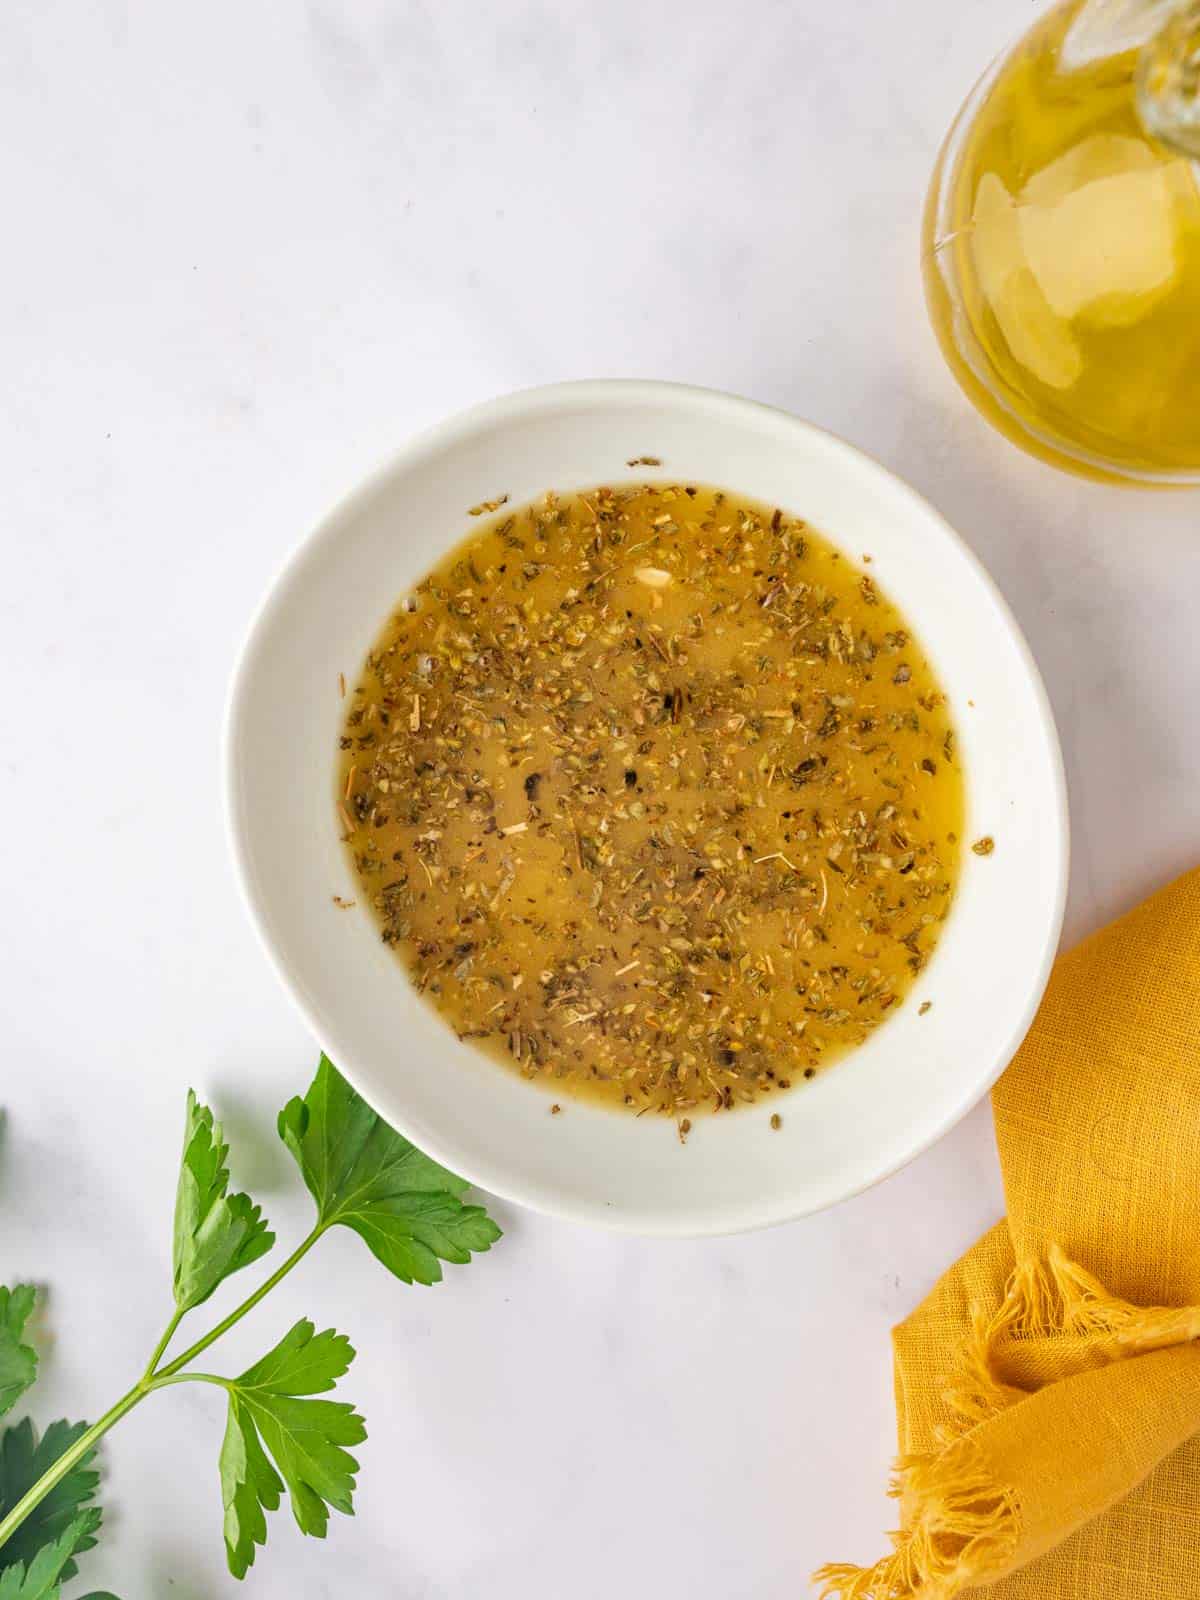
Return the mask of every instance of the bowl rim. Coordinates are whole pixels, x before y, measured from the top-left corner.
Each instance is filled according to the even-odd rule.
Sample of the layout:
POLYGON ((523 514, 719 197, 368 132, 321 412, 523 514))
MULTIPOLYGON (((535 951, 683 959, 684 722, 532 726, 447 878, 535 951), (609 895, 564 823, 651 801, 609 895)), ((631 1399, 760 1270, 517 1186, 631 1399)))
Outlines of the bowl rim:
MULTIPOLYGON (((227 691, 222 730, 222 795, 225 827, 240 897, 259 943, 282 986, 319 1045, 360 1094, 353 1052, 340 1049, 336 1020, 309 999, 272 938, 267 912, 256 892, 247 828, 238 793, 238 745, 260 644, 310 558, 323 545, 336 541, 343 522, 395 475, 502 420, 507 423, 560 407, 684 402, 707 409, 711 421, 725 418, 785 425, 908 501, 916 514, 937 524, 969 566, 1024 666, 1049 758, 1054 818, 1048 819, 1056 874, 1052 906, 1029 995, 987 1075, 967 1080, 962 1093, 890 1150, 879 1167, 816 1204, 764 1203, 751 1215, 719 1211, 702 1219, 660 1215, 651 1210, 614 1213, 603 1201, 558 1196, 540 1183, 527 1183, 486 1156, 471 1161, 470 1184, 542 1215, 640 1237, 712 1237, 759 1230, 811 1215, 852 1198, 899 1172, 943 1137, 988 1094, 1018 1050, 1040 1006, 1060 942, 1069 882, 1070 836, 1068 794, 1061 744, 1048 692, 1030 647, 996 581, 953 525, 917 490, 871 455, 832 432, 773 405, 707 387, 652 379, 587 379, 529 387, 485 400, 423 429, 392 451, 325 511, 274 572, 245 629, 227 691)), ((437 1134, 421 1128, 419 1148, 446 1167, 458 1171, 463 1163, 440 1147, 437 1134)))

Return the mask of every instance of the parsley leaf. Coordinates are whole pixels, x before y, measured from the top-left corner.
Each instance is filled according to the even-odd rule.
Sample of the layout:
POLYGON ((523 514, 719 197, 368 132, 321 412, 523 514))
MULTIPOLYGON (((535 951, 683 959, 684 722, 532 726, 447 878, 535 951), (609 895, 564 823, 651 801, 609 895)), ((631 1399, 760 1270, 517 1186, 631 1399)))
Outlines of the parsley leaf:
POLYGON ((352 1495, 359 1463, 342 1447, 357 1444, 367 1437, 363 1418, 348 1404, 301 1397, 327 1392, 347 1370, 355 1354, 347 1339, 330 1329, 314 1335, 314 1325, 306 1319, 297 1323, 272 1351, 229 1385, 229 1412, 219 1461, 229 1570, 240 1579, 254 1562, 255 1546, 266 1543, 266 1510, 277 1510, 285 1483, 296 1520, 303 1533, 325 1537, 329 1507, 353 1515, 352 1495))
POLYGON ((58 1600, 62 1583, 76 1571, 73 1555, 79 1550, 93 1545, 101 1514, 98 1508, 93 1507, 81 1513, 51 1542, 43 1545, 29 1561, 8 1566, 0 1575, 0 1600, 58 1600))
POLYGON ((465 1265, 473 1252, 486 1251, 502 1234, 481 1206, 464 1205, 460 1198, 468 1184, 430 1159, 394 1130, 355 1092, 324 1054, 305 1098, 294 1097, 279 1114, 279 1134, 296 1160, 317 1206, 320 1226, 346 1225, 359 1234, 380 1262, 405 1283, 435 1284, 442 1276, 439 1259, 465 1265))
POLYGON ((31 1346, 22 1342, 22 1333, 35 1304, 35 1289, 29 1285, 18 1285, 11 1289, 0 1287, 0 1416, 10 1410, 17 1400, 34 1383, 37 1373, 37 1354, 31 1346))
POLYGON ((244 1193, 227 1194, 229 1173, 224 1161, 229 1151, 210 1109, 200 1103, 189 1089, 183 1154, 177 1191, 174 1227, 173 1268, 175 1298, 179 1312, 185 1312, 204 1302, 227 1276, 254 1262, 271 1248, 275 1240, 259 1210, 244 1193))
MULTIPOLYGON (((84 1509, 96 1492, 100 1475, 89 1467, 95 1453, 89 1453, 60 1481, 17 1528, 0 1550, 0 1572, 15 1564, 29 1563, 31 1571, 39 1550, 60 1540, 72 1526, 78 1531, 59 1575, 64 1579, 73 1576, 76 1569, 73 1557, 95 1545, 95 1531, 100 1521, 99 1507, 84 1509)), ((0 1435, 0 1518, 8 1514, 31 1487, 86 1430, 87 1423, 71 1424, 62 1420, 49 1424, 39 1442, 29 1419, 23 1420, 0 1435)))

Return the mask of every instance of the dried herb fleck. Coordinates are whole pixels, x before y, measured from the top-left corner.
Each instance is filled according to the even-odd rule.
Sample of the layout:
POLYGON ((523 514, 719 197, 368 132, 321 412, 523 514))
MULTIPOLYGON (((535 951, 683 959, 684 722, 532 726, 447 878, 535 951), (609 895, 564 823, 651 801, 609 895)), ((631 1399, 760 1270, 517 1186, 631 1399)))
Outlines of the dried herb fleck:
POLYGON ((505 493, 496 498, 483 501, 469 508, 468 515, 475 517, 487 514, 493 513, 508 502, 509 496, 505 493))

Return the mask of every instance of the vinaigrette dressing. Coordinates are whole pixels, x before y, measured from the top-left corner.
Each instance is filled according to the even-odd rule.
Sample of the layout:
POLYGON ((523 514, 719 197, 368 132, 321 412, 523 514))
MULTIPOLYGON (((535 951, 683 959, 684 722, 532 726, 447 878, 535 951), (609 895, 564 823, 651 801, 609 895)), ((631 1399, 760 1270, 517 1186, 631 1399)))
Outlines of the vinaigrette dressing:
POLYGON ((904 999, 934 948, 952 899, 962 849, 963 783, 945 698, 910 629, 869 575, 800 520, 707 487, 652 485, 552 495, 523 510, 502 509, 423 580, 388 620, 349 696, 341 749, 337 811, 363 897, 413 982, 458 1034, 560 1097, 581 1094, 635 1111, 674 1115, 684 1136, 694 1114, 778 1096, 865 1039, 904 999))

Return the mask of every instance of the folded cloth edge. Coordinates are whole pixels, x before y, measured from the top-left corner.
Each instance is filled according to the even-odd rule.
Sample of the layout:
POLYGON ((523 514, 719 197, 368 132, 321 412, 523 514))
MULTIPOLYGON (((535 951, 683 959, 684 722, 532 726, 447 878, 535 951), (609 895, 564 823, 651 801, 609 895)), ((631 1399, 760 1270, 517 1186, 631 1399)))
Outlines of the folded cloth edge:
MULTIPOLYGON (((1087 1517, 1034 1536, 1025 1555, 1020 1486, 997 1476, 973 1432, 1029 1398, 1040 1388, 1024 1369, 1042 1365, 1037 1358, 1051 1342, 1059 1358, 1058 1381, 1200 1338, 1200 1307, 1139 1307, 1109 1294, 1094 1276, 1051 1244, 1045 1260, 1017 1263, 998 1308, 975 1308, 970 1331, 950 1376, 946 1398, 955 1420, 943 1429, 936 1449, 898 1459, 890 1491, 901 1503, 904 1526, 892 1535, 894 1550, 871 1566, 828 1564, 813 1574, 825 1600, 949 1600, 963 1589, 993 1582, 1068 1537, 1087 1517)), ((1128 1493, 1187 1435, 1168 1425, 1157 1450, 1133 1463, 1122 1493, 1128 1493)))

